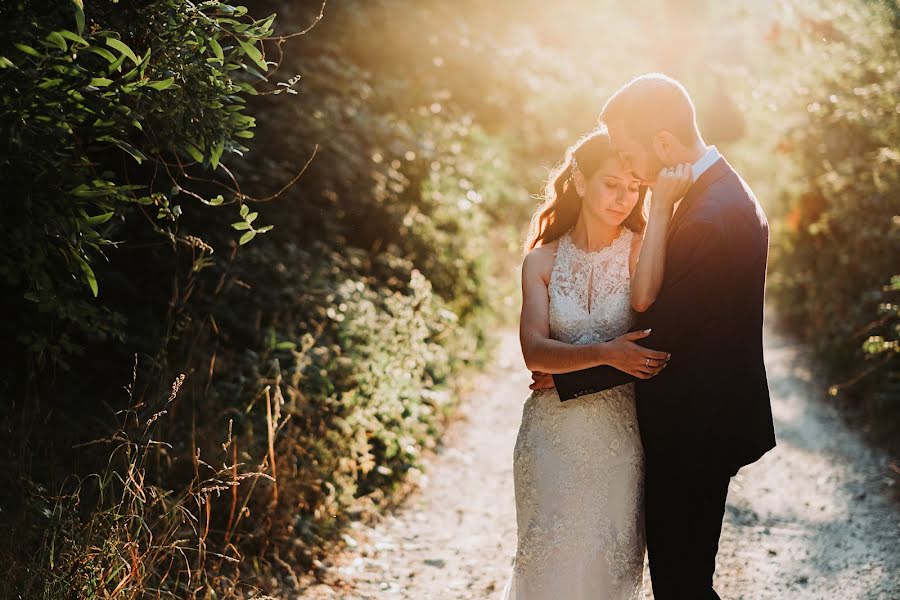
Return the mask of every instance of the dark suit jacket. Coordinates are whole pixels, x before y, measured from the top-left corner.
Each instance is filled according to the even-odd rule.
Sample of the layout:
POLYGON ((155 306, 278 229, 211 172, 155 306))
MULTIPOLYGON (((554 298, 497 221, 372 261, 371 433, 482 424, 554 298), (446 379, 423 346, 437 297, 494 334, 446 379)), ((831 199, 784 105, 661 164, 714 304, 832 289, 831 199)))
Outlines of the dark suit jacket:
POLYGON ((776 444, 763 354, 762 325, 769 232, 767 218, 748 186, 722 157, 693 182, 674 215, 667 234, 664 278, 657 299, 648 311, 639 314, 633 330, 652 328, 652 334, 637 343, 673 354, 668 365, 659 375, 644 381, 607 365, 552 376, 562 401, 634 381, 640 432, 648 464, 674 470, 733 474, 742 466, 755 461, 776 444))

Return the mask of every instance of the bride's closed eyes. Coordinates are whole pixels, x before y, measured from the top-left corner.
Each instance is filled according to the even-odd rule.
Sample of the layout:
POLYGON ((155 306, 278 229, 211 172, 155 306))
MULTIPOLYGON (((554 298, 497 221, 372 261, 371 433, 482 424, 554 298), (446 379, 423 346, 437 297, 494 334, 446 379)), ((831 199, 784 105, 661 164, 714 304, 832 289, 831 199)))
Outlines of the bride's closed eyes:
MULTIPOLYGON (((625 182, 620 178, 614 175, 605 175, 605 184, 608 189, 614 190, 621 185, 625 182)), ((641 184, 640 180, 635 179, 628 182, 628 191, 632 193, 637 193, 641 184)))

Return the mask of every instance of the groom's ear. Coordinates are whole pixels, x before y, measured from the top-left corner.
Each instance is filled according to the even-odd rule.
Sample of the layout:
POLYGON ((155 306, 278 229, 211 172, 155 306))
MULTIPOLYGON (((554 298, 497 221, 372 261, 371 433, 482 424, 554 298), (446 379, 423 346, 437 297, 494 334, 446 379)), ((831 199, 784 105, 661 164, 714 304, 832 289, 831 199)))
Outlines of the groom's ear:
POLYGON ((660 130, 652 137, 652 145, 654 152, 659 160, 665 165, 674 164, 673 156, 677 147, 678 141, 676 137, 667 130, 660 130))

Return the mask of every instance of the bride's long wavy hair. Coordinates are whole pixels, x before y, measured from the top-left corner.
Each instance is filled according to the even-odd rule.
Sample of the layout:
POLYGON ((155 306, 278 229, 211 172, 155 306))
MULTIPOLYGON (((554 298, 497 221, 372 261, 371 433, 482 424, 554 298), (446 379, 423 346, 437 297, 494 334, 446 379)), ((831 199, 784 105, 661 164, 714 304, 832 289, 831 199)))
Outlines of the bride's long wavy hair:
MULTIPOLYGON (((575 156, 579 169, 587 181, 610 157, 616 156, 611 148, 608 133, 601 127, 588 133, 567 149, 562 159, 550 172, 542 195, 543 201, 531 218, 528 236, 524 248, 525 254, 536 247, 552 242, 560 237, 577 222, 581 210, 582 200, 578 195, 571 180, 572 168, 572 157, 575 156)), ((647 187, 642 185, 635 206, 623 223, 628 229, 642 234, 648 222, 644 207, 647 187)))

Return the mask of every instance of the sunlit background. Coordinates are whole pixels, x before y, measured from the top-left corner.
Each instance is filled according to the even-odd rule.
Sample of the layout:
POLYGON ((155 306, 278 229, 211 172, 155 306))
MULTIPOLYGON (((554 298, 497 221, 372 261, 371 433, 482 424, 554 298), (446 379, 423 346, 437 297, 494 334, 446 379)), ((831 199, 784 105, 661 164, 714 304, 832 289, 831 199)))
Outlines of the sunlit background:
MULTIPOLYGON (((548 171, 577 137, 596 125, 600 107, 611 93, 636 74, 660 70, 681 80, 693 96, 705 142, 716 145, 752 187, 773 225, 768 289, 770 304, 799 332, 809 336, 830 364, 836 384, 870 369, 878 410, 890 407, 897 381, 888 364, 896 352, 898 246, 898 95, 897 2, 639 0, 632 2, 523 2, 373 2, 332 4, 313 32, 287 46, 283 77, 303 74, 296 103, 268 103, 259 110, 266 141, 283 145, 263 159, 283 161, 286 172, 318 142, 322 149, 298 195, 314 199, 334 192, 334 214, 350 219, 349 245, 380 248, 396 232, 401 246, 420 236, 436 238, 453 258, 429 257, 417 265, 450 302, 462 300, 461 284, 486 302, 502 301, 501 318, 517 319, 519 250, 548 171), (403 210, 400 229, 375 232, 373 214, 403 210), (490 263, 487 273, 458 270, 480 265, 490 263), (483 276, 489 285, 477 290, 483 276)), ((318 10, 269 2, 286 31, 309 21, 318 10)))
MULTIPOLYGON (((0 7, 0 77, 3 201, 4 336, 19 350, 3 375, 10 408, 3 417, 4 503, 0 554, 12 573, 0 586, 6 597, 167 597, 248 597, 257 589, 284 598, 316 578, 332 578, 331 556, 357 543, 348 531, 397 505, 417 483, 463 396, 473 391, 478 370, 490 369, 519 316, 522 244, 549 170, 579 136, 595 126, 605 98, 635 75, 658 70, 682 80, 694 99, 704 140, 715 145, 752 187, 771 223, 766 325, 804 349, 814 364, 815 403, 841 408, 851 428, 894 466, 878 463, 877 485, 889 497, 900 475, 900 378, 897 359, 900 319, 900 7, 896 0, 646 0, 616 1, 540 0, 265 0, 238 5, 164 0, 126 3, 59 0, 46 8, 18 1, 0 7)), ((884 597, 891 596, 891 575, 878 571, 884 597)), ((509 398, 514 414, 523 398, 509 398)))

